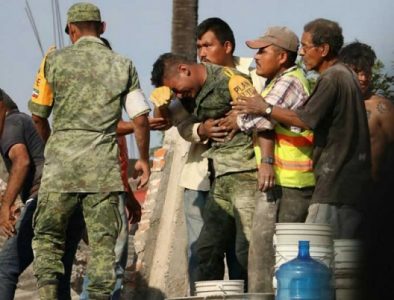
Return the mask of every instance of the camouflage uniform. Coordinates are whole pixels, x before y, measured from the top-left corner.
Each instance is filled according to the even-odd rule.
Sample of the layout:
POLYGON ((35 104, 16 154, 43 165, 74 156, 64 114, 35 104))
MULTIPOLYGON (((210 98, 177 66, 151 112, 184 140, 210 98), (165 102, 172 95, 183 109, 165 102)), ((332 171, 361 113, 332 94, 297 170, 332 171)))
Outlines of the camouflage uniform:
MULTIPOLYGON (((260 193, 257 189, 257 179, 256 166, 251 135, 239 131, 232 140, 225 143, 212 143, 211 147, 202 155, 212 159, 215 173, 215 179, 204 212, 204 224, 197 243, 198 247, 199 267, 198 280, 205 280, 222 279, 223 269, 223 257, 230 238, 235 234, 236 246, 236 254, 246 276, 250 233, 255 202, 260 193)), ((201 122, 209 118, 221 118, 231 109, 230 103, 231 99, 228 87, 229 78, 223 73, 223 68, 218 66, 206 64, 207 78, 205 83, 196 98, 196 107, 194 113, 201 122)), ((237 73, 242 74, 234 70, 237 73)))
POLYGON ((29 109, 33 114, 43 118, 48 118, 53 108, 52 132, 45 149, 45 163, 39 196, 39 200, 34 222, 35 237, 33 241, 33 247, 35 254, 34 268, 39 287, 57 284, 58 274, 63 274, 63 266, 60 260, 64 247, 64 230, 70 215, 77 206, 82 206, 86 223, 92 253, 87 272, 91 282, 88 288, 89 293, 92 299, 106 298, 111 292, 115 282, 115 260, 114 247, 121 225, 118 207, 118 193, 124 190, 121 178, 118 157, 118 147, 115 134, 116 126, 120 118, 122 105, 121 100, 124 95, 140 87, 137 73, 131 61, 109 50, 98 37, 89 36, 80 38, 74 45, 48 55, 45 66, 45 75, 53 91, 53 102, 43 103, 32 99, 29 103, 29 109))

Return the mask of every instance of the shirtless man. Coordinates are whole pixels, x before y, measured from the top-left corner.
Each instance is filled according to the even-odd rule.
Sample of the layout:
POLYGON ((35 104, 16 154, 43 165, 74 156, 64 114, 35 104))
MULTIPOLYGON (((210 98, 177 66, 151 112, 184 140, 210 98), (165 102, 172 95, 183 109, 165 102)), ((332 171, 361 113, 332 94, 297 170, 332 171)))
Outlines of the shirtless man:
POLYGON ((340 55, 340 59, 354 70, 357 74, 358 80, 360 84, 367 113, 371 144, 372 174, 375 183, 385 178, 394 161, 393 155, 394 145, 394 104, 389 100, 374 93, 372 82, 372 68, 376 59, 375 51, 368 45, 358 42, 354 42, 342 48, 340 55))
POLYGON ((357 74, 367 113, 371 145, 372 176, 374 182, 373 187, 369 195, 366 209, 367 215, 366 230, 366 240, 367 244, 365 248, 367 256, 366 273, 366 299, 393 299, 394 295, 390 280, 394 275, 394 264, 391 260, 386 263, 384 268, 380 268, 376 265, 375 258, 380 255, 380 249, 386 249, 392 245, 393 241, 391 229, 387 224, 392 218, 394 211, 394 195, 392 189, 394 181, 394 106, 392 102, 385 98, 375 94, 371 80, 372 76, 372 68, 376 59, 375 53, 370 46, 359 42, 355 42, 348 45, 342 49, 339 56, 341 60, 352 68, 357 74))

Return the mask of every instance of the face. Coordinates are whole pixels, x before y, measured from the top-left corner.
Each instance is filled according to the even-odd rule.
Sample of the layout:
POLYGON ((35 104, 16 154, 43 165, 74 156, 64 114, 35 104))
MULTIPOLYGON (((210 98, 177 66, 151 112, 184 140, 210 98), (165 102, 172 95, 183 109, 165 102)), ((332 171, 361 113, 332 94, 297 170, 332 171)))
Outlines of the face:
POLYGON ((304 32, 301 39, 301 44, 299 52, 299 55, 303 57, 303 61, 305 66, 307 70, 312 70, 319 71, 319 68, 323 60, 323 58, 321 54, 322 48, 321 46, 315 46, 312 41, 312 34, 308 32, 304 32))
POLYGON ((369 91, 372 77, 372 74, 370 70, 368 71, 363 71, 357 70, 354 68, 352 69, 356 72, 357 76, 360 86, 362 93, 365 94, 369 91))
POLYGON ((194 74, 187 65, 179 65, 177 69, 175 74, 167 76, 163 81, 163 85, 167 86, 173 91, 176 97, 180 99, 184 99, 195 98, 201 88, 198 81, 194 74))
POLYGON ((232 61, 232 54, 231 52, 232 48, 231 43, 227 41, 223 44, 218 40, 215 34, 211 31, 207 31, 206 33, 202 35, 200 39, 197 40, 197 53, 198 57, 201 62, 206 62, 219 65, 226 65, 228 61, 232 61))
POLYGON ((281 65, 284 61, 285 57, 284 51, 278 49, 274 46, 271 45, 264 48, 260 48, 254 57, 256 64, 256 73, 261 76, 266 77, 264 78, 270 79, 274 78, 281 69, 281 65))

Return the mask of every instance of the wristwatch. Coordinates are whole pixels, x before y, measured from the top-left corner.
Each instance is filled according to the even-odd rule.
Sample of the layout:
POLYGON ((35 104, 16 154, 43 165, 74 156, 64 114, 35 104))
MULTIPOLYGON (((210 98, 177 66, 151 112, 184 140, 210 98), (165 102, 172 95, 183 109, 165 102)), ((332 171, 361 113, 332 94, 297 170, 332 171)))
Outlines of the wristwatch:
POLYGON ((267 106, 265 110, 264 111, 264 115, 265 117, 269 117, 270 116, 272 112, 273 106, 272 104, 267 103, 267 106))
POLYGON ((273 165, 274 163, 274 158, 272 157, 262 157, 261 159, 261 163, 263 163, 273 165))

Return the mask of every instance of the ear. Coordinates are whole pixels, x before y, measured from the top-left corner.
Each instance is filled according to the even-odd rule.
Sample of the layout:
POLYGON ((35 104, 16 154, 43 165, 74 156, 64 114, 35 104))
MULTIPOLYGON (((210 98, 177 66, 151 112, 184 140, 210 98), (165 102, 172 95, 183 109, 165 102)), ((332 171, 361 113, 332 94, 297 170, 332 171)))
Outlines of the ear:
POLYGON ((79 37, 79 31, 78 27, 71 23, 68 24, 69 32, 69 37, 72 43, 75 43, 79 37), (78 38, 77 36, 78 34, 78 38))
POLYGON ((100 35, 104 33, 106 29, 106 22, 102 21, 104 22, 101 22, 100 30, 99 33, 100 35))
POLYGON ((321 55, 322 57, 326 57, 329 54, 330 48, 329 44, 326 43, 320 46, 322 49, 321 55))
POLYGON ((281 65, 285 64, 288 58, 288 53, 285 51, 281 51, 278 56, 279 60, 279 62, 281 65))
POLYGON ((225 51, 227 54, 231 54, 233 50, 233 44, 229 41, 225 41, 225 43, 223 45, 225 49, 225 51))
POLYGON ((181 74, 188 76, 190 76, 190 72, 191 73, 189 65, 185 64, 179 64, 177 68, 178 73, 181 74))

